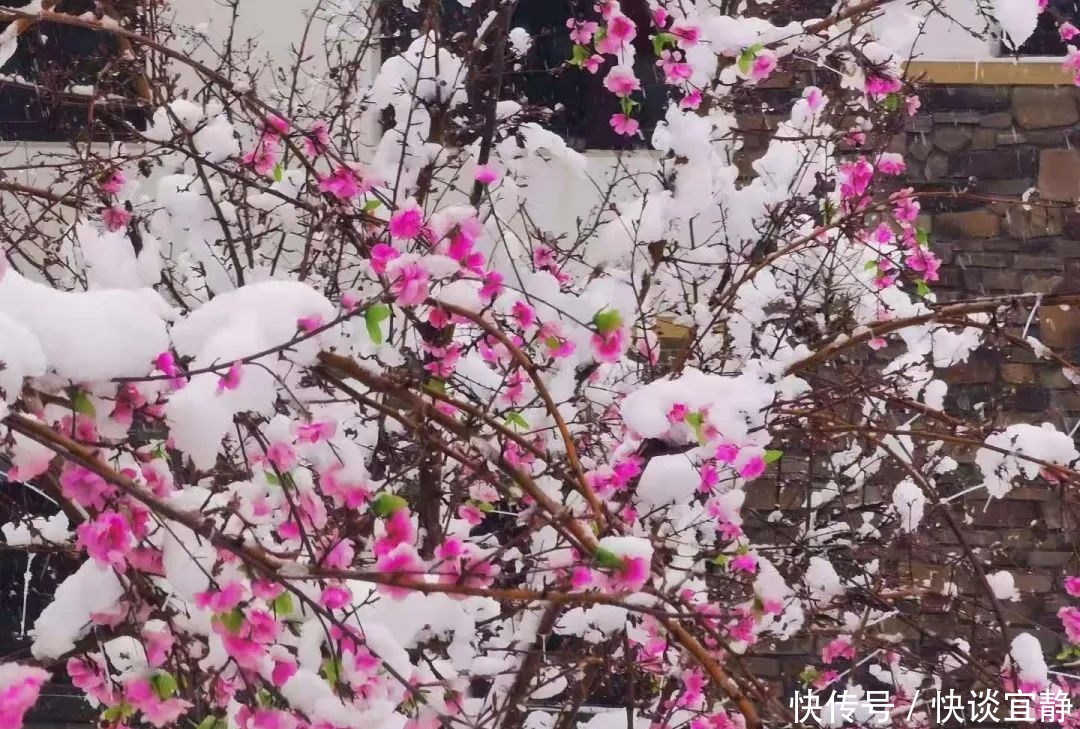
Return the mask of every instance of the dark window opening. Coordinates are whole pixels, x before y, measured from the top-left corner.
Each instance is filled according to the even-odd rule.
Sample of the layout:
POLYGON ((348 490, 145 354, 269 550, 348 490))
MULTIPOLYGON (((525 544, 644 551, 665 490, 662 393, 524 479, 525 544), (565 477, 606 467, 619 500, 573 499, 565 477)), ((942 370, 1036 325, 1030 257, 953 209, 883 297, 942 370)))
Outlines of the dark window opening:
MULTIPOLYGON (((63 141, 81 138, 108 139, 125 135, 130 125, 145 129, 147 118, 146 110, 137 101, 137 80, 141 71, 137 60, 125 57, 115 36, 111 33, 45 21, 34 23, 18 36, 14 53, 0 69, 0 139, 27 141, 63 141)), ((95 10, 95 0, 60 0, 55 11, 78 15, 95 10)), ((115 6, 123 19, 133 18, 135 2, 118 2, 115 6)), ((30 0, 15 0, 7 5, 16 8, 26 6, 30 0)))
MULTIPOLYGON (((544 125, 564 137, 571 146, 580 149, 623 149, 643 146, 668 107, 668 90, 654 61, 654 53, 649 39, 651 23, 647 0, 623 0, 622 9, 637 25, 635 72, 643 87, 632 98, 641 105, 633 114, 641 126, 642 137, 628 138, 616 134, 610 126, 610 118, 620 110, 616 98, 603 88, 603 78, 611 67, 610 57, 596 75, 565 64, 572 55, 573 42, 565 25, 568 16, 590 21, 598 19, 593 0, 520 0, 510 26, 524 28, 531 37, 531 46, 524 57, 507 69, 500 98, 519 102, 526 106, 547 108, 553 112, 544 125)), ((384 58, 401 52, 408 47, 423 23, 423 15, 394 2, 383 17, 383 27, 395 30, 384 35, 382 50, 384 58)), ((487 13, 476 8, 464 9, 457 0, 441 0, 439 26, 452 46, 454 34, 463 34, 463 49, 467 51, 487 13)))
POLYGON ((999 54, 1003 56, 1017 55, 1022 56, 1065 56, 1067 52, 1067 44, 1060 38, 1057 15, 1080 27, 1080 0, 1050 0, 1049 7, 1040 14, 1036 29, 1030 38, 1015 51, 1004 43, 1000 43, 999 54))

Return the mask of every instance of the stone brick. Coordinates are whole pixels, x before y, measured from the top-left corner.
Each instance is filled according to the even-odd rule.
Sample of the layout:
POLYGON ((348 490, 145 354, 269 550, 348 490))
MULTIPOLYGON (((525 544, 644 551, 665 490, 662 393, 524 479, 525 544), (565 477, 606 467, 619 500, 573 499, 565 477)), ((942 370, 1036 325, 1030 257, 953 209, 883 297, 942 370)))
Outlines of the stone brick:
MULTIPOLYGON (((1026 206, 1022 204, 1014 204, 1006 207, 1003 211, 1003 228, 1008 235, 1021 239, 1025 239, 1058 235, 1063 232, 1063 216, 1060 208, 1037 205, 1026 206)), ((1031 266, 1036 269, 1044 266, 1031 266)))
POLYGON ((1016 387, 1014 392, 1005 400, 1007 407, 1021 412, 1034 413, 1039 413, 1041 418, 1050 404, 1050 396, 1044 387, 1034 385, 1021 385, 1016 387))
POLYGON ((1080 151, 1069 149, 1050 149, 1041 151, 1037 186, 1040 196, 1046 200, 1068 202, 1080 201, 1080 151))
POLYGON ((979 123, 979 126, 992 129, 1007 129, 1013 126, 1014 120, 1011 113, 1007 112, 995 112, 983 116, 979 123))
POLYGON ((933 143, 938 148, 948 153, 956 152, 967 147, 971 141, 972 137, 972 133, 970 129, 964 126, 950 125, 940 125, 935 127, 932 136, 933 143))
POLYGON ((929 132, 933 126, 933 122, 931 118, 928 114, 919 114, 912 118, 907 120, 904 125, 904 130, 909 132, 922 133, 929 132))
POLYGON ((984 129, 980 128, 972 131, 971 148, 974 150, 984 150, 993 149, 996 145, 996 132, 992 129, 984 129))
POLYGON ((982 112, 1000 112, 1008 109, 1011 103, 1009 86, 999 86, 966 85, 968 86, 930 86, 920 90, 920 98, 924 107, 933 110, 976 110, 982 112))
POLYGON ((1060 367, 1053 367, 1040 369, 1038 373, 1038 383, 1044 387, 1052 389, 1071 389, 1073 386, 1063 373, 1060 367))
POLYGON ((1051 575, 1044 573, 1020 574, 1013 573, 1016 588, 1024 595, 1032 593, 1038 594, 1050 592, 1054 587, 1051 575))
POLYGON ((965 289, 970 292, 981 293, 988 291, 1003 292, 1015 292, 1019 290, 1020 272, 1013 270, 1001 270, 1000 269, 964 269, 962 277, 965 289))
POLYGON ((1021 280, 1021 289, 1026 292, 1047 294, 1056 291, 1064 280, 1064 276, 1058 275, 1032 274, 1024 274, 1021 280))
POLYGON ((1023 86, 1014 88, 1012 95, 1012 108, 1017 124, 1026 129, 1034 129, 1065 126, 1073 124, 1080 120, 1072 90, 1068 88, 1048 88, 1023 86))
POLYGON ((946 177, 950 174, 950 167, 949 156, 938 151, 933 151, 928 157, 923 169, 925 179, 929 181, 936 181, 946 177))
POLYGON ((997 375, 997 369, 994 361, 984 356, 972 356, 965 362, 955 364, 946 371, 945 379, 948 383, 959 385, 992 383, 997 375))
POLYGON ((985 210, 940 214, 934 217, 934 233, 943 237, 972 238, 995 238, 1000 232, 1000 220, 997 215, 985 210))
POLYGON ((932 113, 932 118, 935 126, 947 124, 961 124, 968 125, 977 124, 981 121, 983 116, 980 112, 971 110, 965 110, 961 111, 950 111, 936 112, 932 113))
POLYGON ((1030 148, 1018 147, 1017 148, 970 151, 949 156, 949 175, 961 177, 975 177, 981 179, 1005 179, 1034 176, 1038 167, 1038 151, 1030 148))
POLYGON ((1028 553, 1027 558, 1029 566, 1034 567, 1059 567, 1064 565, 1070 561, 1071 554, 1068 552, 1033 550, 1028 553))
POLYGON ((1048 346, 1053 347, 1069 348, 1080 345, 1080 309, 1066 305, 1059 306, 1043 306, 1039 308, 1039 320, 1040 330, 1039 339, 1048 346))
POLYGON ((1019 254, 1014 257, 1013 266, 1018 269, 1025 270, 1058 271, 1062 271, 1062 262, 1054 257, 1046 255, 1019 254))
POLYGON ((919 161, 925 161, 931 153, 933 146, 925 135, 916 135, 909 142, 907 146, 908 155, 919 161))
POLYGON ((964 267, 1002 268, 1008 265, 1008 259, 1005 255, 998 253, 988 253, 970 252, 957 255, 955 264, 964 267))
POLYGON ((1035 380, 1035 369, 1032 365, 1019 363, 1006 363, 1001 366, 1001 377, 1003 381, 1012 384, 1032 384, 1035 380))
POLYGON ((1064 232, 1071 240, 1080 240, 1080 212, 1070 210, 1065 213, 1064 232))

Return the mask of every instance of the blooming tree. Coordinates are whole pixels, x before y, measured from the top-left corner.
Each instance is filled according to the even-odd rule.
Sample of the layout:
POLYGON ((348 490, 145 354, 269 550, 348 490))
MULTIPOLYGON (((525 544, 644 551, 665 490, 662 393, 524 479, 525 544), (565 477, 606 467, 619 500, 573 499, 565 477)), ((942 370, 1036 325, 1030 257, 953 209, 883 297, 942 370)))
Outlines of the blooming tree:
MULTIPOLYGON (((563 18, 573 49, 559 72, 596 77, 616 102, 611 131, 650 148, 598 182, 587 159, 544 125, 552 111, 524 101, 505 85, 533 41, 514 21, 516 1, 461 3, 469 33, 443 28, 443 2, 404 2, 422 22, 402 53, 378 59, 392 3, 315 3, 293 71, 264 82, 231 45, 212 63, 194 57, 183 39, 125 31, 106 14, 66 15, 48 2, 0 11, 4 44, 42 24, 100 28, 147 65, 153 118, 124 142, 48 153, 46 186, 2 179, 6 268, 0 286, 3 446, 12 478, 56 503, 55 514, 20 514, 2 528, 8 547, 68 556, 72 568, 32 627, 30 654, 0 666, 0 729, 18 729, 47 678, 65 673, 110 726, 293 727, 574 727, 581 707, 603 693, 617 710, 595 714, 586 725, 713 728, 792 723, 791 709, 752 670, 745 655, 813 635, 825 646, 801 679, 818 689, 891 685, 899 725, 926 723, 919 687, 943 684, 964 667, 985 685, 1028 693, 1036 707, 1070 693, 1032 635, 1008 632, 1000 604, 1016 591, 1008 573, 990 574, 966 543, 956 569, 976 584, 974 597, 944 587, 944 598, 988 615, 984 645, 942 636, 940 656, 908 652, 895 623, 919 624, 916 604, 931 588, 879 564, 889 546, 938 520, 964 540, 947 487, 957 446, 975 448, 981 489, 996 499, 1021 482, 1080 483, 1072 437, 1050 425, 1001 427, 946 411, 942 371, 985 344, 1026 347, 1077 377, 1078 369, 1031 337, 1006 334, 996 319, 1055 297, 936 301, 939 262, 919 221, 920 195, 897 184, 905 163, 884 147, 920 102, 901 72, 918 23, 893 22, 926 2, 845 1, 820 19, 787 20, 781 3, 608 0, 563 18), (778 75, 813 69, 820 83, 796 90, 751 175, 739 174, 740 121, 778 75), (803 486, 799 510, 743 513, 746 495, 768 481, 803 486), (590 216, 558 226, 550 189, 586 181, 598 195, 590 216), (667 108, 653 130, 642 126, 643 67, 657 76, 667 108), (333 75, 309 79, 304 63, 320 34, 333 75)), ((995 0, 987 11, 1015 46, 1035 27, 1037 0, 995 0)), ((1060 613, 1070 642, 1080 642, 1080 609, 1060 613)))

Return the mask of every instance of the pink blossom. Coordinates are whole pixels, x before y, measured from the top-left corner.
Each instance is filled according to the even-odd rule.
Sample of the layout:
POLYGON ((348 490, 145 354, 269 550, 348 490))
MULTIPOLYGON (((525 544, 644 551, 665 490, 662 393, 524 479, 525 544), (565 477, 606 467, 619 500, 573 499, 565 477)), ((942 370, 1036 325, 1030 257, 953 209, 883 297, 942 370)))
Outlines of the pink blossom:
POLYGON ((394 511, 384 522, 384 535, 375 540, 373 550, 376 556, 382 556, 388 554, 402 544, 412 544, 416 537, 416 531, 413 525, 411 512, 406 508, 401 508, 394 511))
POLYGON ((739 476, 747 480, 752 480, 757 478, 763 474, 766 469, 766 464, 763 457, 759 455, 755 455, 750 458, 742 465, 738 468, 739 476))
POLYGON ((269 445, 266 451, 266 458, 278 471, 285 472, 293 468, 297 462, 297 455, 293 446, 286 442, 278 441, 269 445))
POLYGON ((283 136, 287 134, 291 126, 289 122, 276 114, 270 113, 265 117, 264 122, 267 133, 283 136))
POLYGON ((642 588, 650 576, 650 566, 647 559, 642 556, 623 556, 621 565, 613 571, 609 579, 610 588, 617 591, 636 591, 642 588))
POLYGON ((131 527, 126 517, 114 511, 105 511, 92 520, 80 524, 77 529, 79 547, 84 548, 90 557, 104 567, 116 567, 122 570, 125 566, 125 558, 132 545, 131 527))
POLYGON ((144 720, 156 727, 163 727, 175 724, 179 718, 191 708, 191 703, 178 698, 162 699, 148 679, 138 676, 127 680, 124 684, 124 699, 135 709, 142 712, 144 720))
POLYGON ((902 156, 897 153, 882 153, 878 160, 877 169, 884 174, 895 176, 901 175, 906 169, 906 164, 902 156))
POLYGON ((874 173, 874 168, 865 158, 861 157, 856 161, 843 164, 840 168, 840 186, 841 196, 845 199, 860 198, 866 193, 874 173))
POLYGON ((762 50, 756 56, 751 64, 749 75, 750 80, 756 83, 767 79, 777 67, 777 59, 774 53, 768 50, 762 50))
POLYGON ((423 231, 424 225, 423 212, 413 204, 398 210, 391 218, 389 225, 389 232, 394 238, 403 239, 416 239, 423 231))
POLYGON ((126 178, 122 170, 117 169, 111 173, 110 177, 101 184, 101 190, 108 194, 116 194, 122 189, 126 181, 126 178))
POLYGON ((593 54, 584 60, 583 63, 584 68, 591 74, 595 75, 603 64, 605 60, 603 56, 597 54, 593 54))
POLYGON ((716 447, 715 456, 718 461, 722 463, 729 464, 733 463, 737 458, 740 450, 739 447, 731 443, 723 443, 716 447))
POLYGON ((195 598, 197 607, 210 611, 216 614, 225 613, 235 608, 244 599, 245 593, 244 586, 239 582, 233 580, 222 585, 217 589, 196 593, 195 598))
POLYGON ((422 303, 427 299, 429 290, 429 277, 425 268, 420 263, 408 263, 398 267, 395 275, 390 285, 390 291, 395 296, 395 300, 399 305, 407 307, 416 306, 422 303))
POLYGON ((846 636, 841 636, 836 638, 823 648, 821 656, 824 663, 830 664, 839 659, 845 659, 852 660, 855 656, 855 650, 850 638, 846 636))
POLYGON ((612 363, 619 360, 625 349, 625 332, 621 327, 610 332, 592 334, 591 343, 594 355, 599 361, 612 363))
POLYGON ((1074 644, 1080 644, 1080 609, 1073 607, 1061 607, 1056 616, 1061 620, 1069 641, 1074 644))
POLYGON ((905 260, 905 264, 913 271, 921 273, 924 280, 928 282, 936 282, 939 278, 939 270, 942 262, 931 252, 922 248, 918 248, 913 251, 909 252, 905 260))
POLYGON ((803 97, 806 101, 810 111, 816 113, 823 107, 825 98, 821 89, 816 87, 809 87, 804 90, 803 97))
POLYGON ((351 604, 352 600, 352 593, 347 586, 340 584, 332 584, 324 588, 319 599, 321 605, 330 610, 337 610, 351 604))
MULTIPOLYGON (((424 564, 414 548, 409 544, 401 543, 394 550, 378 558, 375 568, 389 576, 395 577, 398 582, 407 584, 413 580, 412 576, 416 576, 424 571, 424 564)), ((404 599, 411 592, 406 588, 394 585, 380 584, 378 590, 396 600, 404 599)))
POLYGON ((865 92, 876 99, 880 99, 892 93, 898 92, 902 86, 901 82, 898 78, 870 76, 866 78, 865 85, 865 92))
POLYGON ((110 704, 114 702, 113 692, 108 680, 105 663, 100 654, 95 653, 84 656, 70 658, 66 664, 66 672, 73 685, 95 700, 105 704, 110 704))
POLYGON ((330 439, 336 434, 336 424, 331 421, 315 421, 310 423, 302 423, 297 426, 297 440, 301 443, 316 443, 330 439))
POLYGON ((219 396, 226 391, 235 391, 239 386, 242 380, 243 372, 243 366, 242 362, 238 361, 233 363, 225 374, 219 378, 216 391, 219 396))
POLYGON ((606 34, 601 44, 598 45, 598 50, 602 53, 614 53, 620 50, 636 37, 637 32, 636 24, 629 18, 618 11, 610 15, 607 20, 606 34))
POLYGON ((671 424, 676 424, 684 422, 689 411, 686 405, 682 403, 675 403, 669 410, 667 414, 667 419, 671 424))
POLYGON ((652 9, 652 20, 655 26, 661 29, 665 27, 670 16, 667 10, 662 6, 657 6, 652 9))
POLYGON ((575 351, 575 345, 563 334, 561 326, 556 322, 546 322, 541 326, 537 337, 542 340, 545 346, 548 350, 548 354, 554 358, 558 359, 570 356, 575 351))
POLYGON ((619 97, 626 97, 641 89, 641 82, 630 70, 624 67, 615 67, 608 73, 603 82, 604 87, 609 91, 619 97))
POLYGON ((484 186, 489 186, 495 183, 500 179, 500 175, 493 165, 489 164, 477 165, 474 174, 474 178, 476 182, 484 186))
POLYGON ((65 497, 84 507, 100 510, 104 509, 108 499, 114 498, 117 492, 115 487, 109 484, 100 476, 83 467, 68 463, 60 477, 61 491, 65 497))
POLYGON ((519 300, 513 304, 511 312, 518 324, 522 329, 526 329, 534 325, 536 321, 536 316, 535 309, 525 301, 519 300))
POLYGON ((348 201, 357 197, 365 190, 365 186, 356 171, 348 167, 342 166, 335 169, 331 175, 321 180, 319 186, 320 191, 333 195, 343 201, 348 201))
POLYGON ((1070 41, 1079 35, 1080 35, 1080 30, 1070 22, 1063 22, 1059 27, 1059 35, 1063 41, 1070 41))
POLYGON ((703 98, 701 90, 697 89, 694 89, 683 96, 679 103, 680 108, 685 109, 698 109, 702 102, 703 98))
POLYGON ((620 135, 629 137, 637 134, 640 128, 639 121, 621 113, 612 115, 610 119, 610 125, 615 132, 620 135))
POLYGON ((324 153, 330 147, 330 139, 326 122, 319 120, 312 125, 310 133, 304 136, 304 142, 305 150, 309 156, 315 157, 324 153))
POLYGON ((573 42, 580 45, 586 45, 590 43, 598 27, 598 23, 591 21, 579 21, 572 18, 566 21, 566 27, 571 30, 570 37, 573 42))
POLYGON ((277 165, 277 157, 279 150, 279 136, 273 133, 264 133, 254 148, 243 155, 242 159, 243 163, 253 168, 257 174, 265 176, 270 175, 277 165))
POLYGON ((1066 576, 1064 580, 1064 586, 1067 594, 1074 597, 1080 597, 1080 576, 1066 576))
POLYGON ((430 350, 432 361, 424 365, 425 370, 437 377, 445 379, 451 376, 456 369, 459 360, 461 355, 461 347, 457 342, 446 347, 437 347, 430 350))
POLYGON ((484 512, 478 507, 472 504, 464 504, 458 507, 458 516, 471 525, 475 526, 481 524, 484 519, 484 512))
POLYGON ((175 641, 173 634, 166 628, 158 630, 151 630, 144 625, 140 631, 146 653, 148 664, 153 667, 159 667, 165 663, 175 641))
POLYGON ((313 314, 308 316, 302 317, 297 320, 297 325, 298 329, 304 332, 309 333, 313 332, 323 326, 324 322, 322 316, 318 314, 313 314))
POLYGON ((748 574, 755 574, 758 568, 757 559, 753 554, 741 554, 732 558, 728 565, 731 572, 744 572, 748 574))
POLYGON ((125 208, 117 205, 102 209, 102 220, 109 232, 116 232, 127 228, 131 215, 125 208))
POLYGON ((915 116, 921 106, 921 101, 919 97, 915 95, 910 95, 905 98, 905 113, 909 116, 915 116))
POLYGON ((687 80, 692 76, 692 69, 690 65, 682 60, 680 53, 668 50, 664 50, 661 54, 661 58, 656 61, 656 65, 660 66, 664 70, 666 83, 675 84, 687 80))
POLYGON ((373 271, 380 275, 384 275, 386 271, 388 264, 395 259, 401 256, 401 252, 389 245, 384 243, 377 243, 372 248, 370 254, 370 262, 373 271))
POLYGON ((692 47, 698 44, 700 40, 700 29, 696 26, 674 23, 670 31, 678 40, 679 45, 684 48, 692 47))
POLYGON ((38 699, 41 687, 49 679, 49 674, 43 669, 11 663, 0 664, 0 729, 18 729, 22 727, 25 715, 38 699))

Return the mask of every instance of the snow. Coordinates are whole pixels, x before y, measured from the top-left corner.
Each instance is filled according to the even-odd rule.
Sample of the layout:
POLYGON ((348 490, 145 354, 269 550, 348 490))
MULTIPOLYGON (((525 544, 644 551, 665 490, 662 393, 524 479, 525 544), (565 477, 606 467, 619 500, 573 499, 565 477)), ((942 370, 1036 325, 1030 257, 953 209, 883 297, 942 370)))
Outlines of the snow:
POLYGON ((927 501, 926 496, 920 487, 911 480, 904 480, 894 488, 892 500, 893 505, 900 517, 902 530, 909 533, 917 529, 923 519, 927 501))
POLYGON ((822 557, 815 556, 810 558, 809 564, 804 580, 813 599, 824 601, 842 593, 843 589, 838 575, 830 562, 822 557))
POLYGON ((1014 49, 1018 48, 1032 35, 1036 28, 1040 11, 1038 5, 1038 0, 993 0, 992 9, 994 17, 998 22, 1004 38, 1010 47, 1014 49))
POLYGON ((21 352, 22 358, 16 366, 33 369, 40 361, 36 359, 38 351, 43 352, 47 369, 65 379, 84 382, 147 374, 156 356, 168 349, 167 320, 172 317, 172 311, 161 296, 151 289, 120 290, 114 289, 79 292, 60 291, 28 279, 12 269, 0 281, 0 316, 17 321, 24 328, 18 332, 8 327, 13 336, 12 351, 21 352), (35 336, 39 349, 33 347, 25 332, 35 336))
POLYGON ((42 612, 35 622, 32 632, 33 640, 31 650, 34 657, 40 660, 58 658, 74 649, 76 641, 88 633, 91 627, 90 619, 92 614, 102 612, 116 604, 123 594, 123 588, 112 569, 103 569, 92 560, 82 564, 77 571, 63 581, 57 588, 53 600, 42 612))
POLYGON ((670 504, 688 503, 693 497, 700 480, 699 473, 686 455, 674 455, 658 456, 651 459, 641 475, 636 491, 636 498, 646 511, 670 504))
POLYGON ((1012 574, 1006 571, 997 571, 999 572, 987 575, 987 581, 993 593, 999 600, 1016 601, 1020 599, 1021 595, 1015 584, 1014 578, 1012 574))
POLYGON ((992 497, 1001 498, 1012 488, 1014 478, 1035 479, 1044 467, 1031 459, 1035 459, 1061 465, 1070 465, 1080 457, 1071 437, 1048 423, 1038 426, 1022 423, 1009 426, 1003 431, 992 434, 985 439, 984 444, 995 448, 981 448, 976 453, 975 462, 984 475, 983 484, 992 497), (1004 449, 1006 454, 996 449, 1004 449))
POLYGON ((1037 638, 1029 633, 1021 633, 1012 640, 1010 647, 1010 656, 1014 661, 1021 681, 1045 686, 1048 682, 1048 668, 1043 655, 1042 647, 1037 638))
POLYGON ((652 559, 653 549, 649 540, 644 538, 627 536, 621 537, 609 536, 601 539, 598 544, 599 548, 604 549, 620 557, 640 557, 645 559, 647 564, 652 559))
POLYGON ((3 524, 0 529, 6 544, 13 547, 47 543, 58 544, 64 544, 71 540, 72 536, 68 516, 61 511, 49 517, 34 517, 29 520, 29 525, 21 523, 17 524, 3 524))

